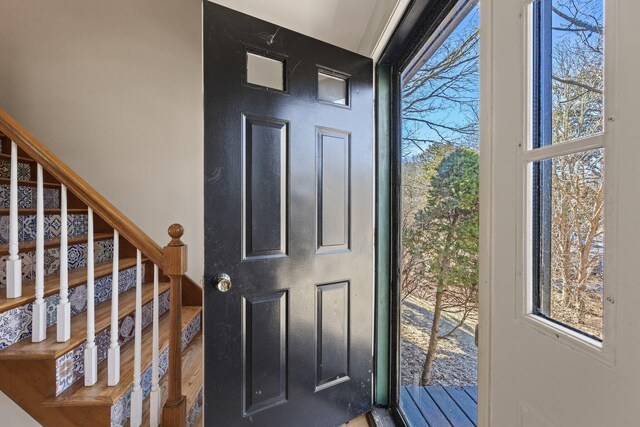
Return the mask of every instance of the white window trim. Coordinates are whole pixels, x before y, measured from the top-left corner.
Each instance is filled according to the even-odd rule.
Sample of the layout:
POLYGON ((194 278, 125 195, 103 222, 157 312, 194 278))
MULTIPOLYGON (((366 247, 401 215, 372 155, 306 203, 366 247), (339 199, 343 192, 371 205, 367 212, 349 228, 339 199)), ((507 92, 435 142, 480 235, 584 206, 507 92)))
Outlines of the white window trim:
POLYGON ((519 172, 517 178, 518 197, 516 198, 518 263, 516 272, 517 284, 515 307, 516 320, 559 343, 567 346, 609 366, 615 366, 616 322, 616 242, 617 216, 615 211, 617 190, 616 174, 605 174, 605 255, 605 284, 603 300, 603 342, 598 341, 566 327, 533 314, 532 241, 532 189, 531 182, 533 162, 569 154, 601 148, 605 149, 605 170, 615 170, 617 151, 615 145, 615 74, 617 35, 618 8, 616 0, 604 0, 605 26, 605 65, 604 132, 591 136, 540 148, 532 149, 532 116, 533 94, 532 89, 533 1, 525 0, 523 4, 523 22, 524 57, 522 74, 526 83, 523 109, 526 113, 523 140, 518 146, 519 172))

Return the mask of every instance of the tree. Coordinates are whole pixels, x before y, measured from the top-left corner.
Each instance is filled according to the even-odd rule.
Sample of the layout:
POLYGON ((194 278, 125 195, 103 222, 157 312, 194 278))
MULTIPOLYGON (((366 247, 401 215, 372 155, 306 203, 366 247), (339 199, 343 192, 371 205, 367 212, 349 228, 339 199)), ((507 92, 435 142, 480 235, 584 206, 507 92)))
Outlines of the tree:
POLYGON ((439 165, 436 173, 431 179, 425 207, 417 215, 417 223, 423 232, 419 247, 428 261, 428 270, 435 286, 435 302, 430 340, 421 378, 422 385, 428 384, 439 341, 440 323, 445 294, 451 288, 477 287, 478 279, 478 258, 479 172, 478 154, 470 149, 458 148, 444 158, 439 165))
MULTIPOLYGON (((421 374, 423 383, 427 382, 436 356, 438 341, 447 338, 477 312, 477 262, 477 238, 475 244, 467 247, 467 260, 451 246, 441 246, 450 243, 439 227, 447 227, 443 218, 437 218, 431 207, 444 209, 444 204, 434 205, 435 192, 446 193, 446 182, 462 171, 445 170, 449 167, 472 167, 476 171, 466 171, 477 178, 478 170, 477 159, 470 165, 463 161, 477 150, 478 139, 479 39, 478 28, 479 18, 478 9, 474 8, 442 43, 418 70, 405 81, 402 94, 403 154, 402 177, 402 240, 401 297, 403 301, 411 295, 426 301, 436 301, 434 325, 427 352, 427 366, 421 374), (443 312, 457 315, 459 322, 447 331, 440 331, 440 319, 443 312), (472 282, 449 280, 448 276, 464 276, 463 269, 468 277, 476 277, 472 282), (471 148, 462 154, 457 152, 461 147, 471 148), (469 258, 472 263, 464 265, 469 258)), ((455 236, 462 228, 456 227, 455 236)))
MULTIPOLYGON (((552 291, 551 317, 601 337, 601 325, 589 325, 586 318, 588 310, 596 313, 596 317, 602 317, 601 302, 596 302, 587 285, 602 264, 602 254, 604 194, 604 150, 595 150, 555 158, 548 161, 551 165, 551 269, 552 285, 561 289, 561 294, 554 299, 552 291)), ((552 144, 561 143, 601 132, 603 128, 603 95, 604 91, 603 68, 603 25, 602 2, 590 0, 559 0, 552 9, 555 15, 552 72, 552 144)))
POLYGON ((455 146, 451 144, 432 144, 410 162, 405 162, 403 169, 402 243, 401 296, 402 300, 415 293, 419 293, 422 299, 427 299, 430 288, 428 278, 428 259, 423 251, 423 243, 426 231, 416 219, 420 211, 426 206, 428 189, 433 176, 437 174, 437 169, 444 158, 455 150, 455 146))

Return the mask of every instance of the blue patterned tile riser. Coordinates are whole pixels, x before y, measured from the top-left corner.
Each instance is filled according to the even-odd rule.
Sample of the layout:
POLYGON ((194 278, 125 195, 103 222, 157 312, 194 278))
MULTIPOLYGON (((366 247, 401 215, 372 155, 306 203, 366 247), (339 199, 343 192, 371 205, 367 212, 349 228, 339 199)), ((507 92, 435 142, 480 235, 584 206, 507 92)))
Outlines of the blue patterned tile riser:
MULTIPOLYGON (((36 239, 36 215, 22 215, 18 217, 18 235, 19 241, 31 241, 36 239)), ((73 236, 86 235, 88 231, 87 218, 87 214, 69 214, 67 219, 68 229, 68 235, 73 236)), ((60 236, 60 230, 61 222, 60 215, 44 215, 44 229, 45 239, 52 239, 60 236)), ((9 216, 0 216, 0 244, 8 243, 9 235, 9 216)))
MULTIPOLYGON (((18 207, 25 209, 36 209, 37 205, 37 190, 35 187, 27 186, 19 186, 18 191, 18 207)), ((44 209, 60 209, 60 190, 56 188, 44 188, 43 195, 44 209)), ((0 185, 0 208, 8 209, 10 206, 10 185, 0 185)))
MULTIPOLYGON (((60 394, 76 381, 84 377, 84 351, 86 343, 83 343, 56 360, 56 395, 60 394)), ((118 329, 120 334, 119 341, 120 345, 124 344, 134 337, 135 332, 134 328, 135 316, 133 313, 119 321, 119 325, 118 329)), ((110 339, 110 329, 108 328, 101 331, 96 334, 96 344, 98 348, 98 363, 107 358, 110 339)), ((144 329, 152 323, 153 302, 149 302, 142 307, 142 328, 144 329)), ((159 315, 161 316, 169 310, 169 291, 168 291, 159 296, 159 315)))
MULTIPOLYGON (((111 408, 111 427, 123 427, 127 425, 127 421, 130 415, 131 393, 131 387, 111 408)), ((182 340, 183 342, 183 349, 190 342, 201 328, 201 317, 199 313, 191 322, 183 332, 182 340), (197 333, 188 333, 194 329, 197 333)), ((150 366, 141 374, 141 385, 143 393, 143 400, 150 393, 151 387, 152 366, 150 366)), ((162 378, 168 370, 168 348, 165 348, 159 356, 159 377, 162 378)))
MULTIPOLYGON (((26 163, 18 162, 18 180, 22 180, 27 181, 31 180, 31 169, 30 164, 26 163)), ((0 159, 0 178, 10 179, 11 164, 9 159, 0 159)))
POLYGON ((195 426, 202 412, 203 407, 204 389, 202 388, 199 392, 194 403, 188 411, 186 423, 186 427, 191 427, 195 426))
MULTIPOLYGON (((68 264, 70 270, 86 267, 86 252, 87 244, 71 245, 68 250, 68 264)), ((94 259, 96 263, 104 262, 112 260, 113 250, 113 239, 94 242, 94 259)), ((45 250, 44 264, 45 276, 59 273, 59 248, 50 248, 45 250)), ((23 281, 35 280, 35 252, 27 252, 19 254, 22 261, 22 271, 23 281)), ((0 288, 6 287, 6 261, 8 255, 0 257, 0 288)))
POLYGON ((190 323, 185 329, 183 333, 182 340, 182 351, 184 351, 187 346, 199 332, 201 327, 201 313, 198 313, 190 323))
MULTIPOLYGON (((0 350, 5 348, 31 336, 32 330, 32 302, 23 306, 15 308, 5 312, 0 313, 0 350)), ((70 289, 69 297, 71 303, 72 317, 86 310, 86 284, 70 289)), ((107 276, 96 280, 95 287, 95 296, 96 304, 101 303, 111 298, 111 276, 107 276)), ((135 286, 135 267, 119 272, 119 291, 123 292, 135 286)), ((44 298, 47 312, 47 326, 53 326, 56 322, 56 307, 59 301, 59 295, 55 294, 44 298)), ((145 266, 143 264, 143 276, 145 266)))

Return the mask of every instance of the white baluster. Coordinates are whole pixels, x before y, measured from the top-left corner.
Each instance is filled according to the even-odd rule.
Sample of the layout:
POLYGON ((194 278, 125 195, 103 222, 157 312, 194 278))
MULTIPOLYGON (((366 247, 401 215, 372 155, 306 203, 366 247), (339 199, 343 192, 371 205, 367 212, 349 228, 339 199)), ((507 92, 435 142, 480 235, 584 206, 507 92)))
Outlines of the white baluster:
POLYGON ((93 210, 88 207, 88 230, 87 253, 87 343, 85 347, 85 385, 90 386, 95 384, 97 380, 97 347, 95 341, 95 282, 94 259, 94 229, 93 210))
POLYGON ((131 406, 130 425, 133 427, 139 427, 142 423, 142 406, 143 398, 141 384, 141 351, 142 329, 142 323, 141 319, 142 313, 142 300, 141 253, 138 249, 137 254, 136 283, 135 333, 134 338, 134 375, 131 398, 131 406))
POLYGON ((152 354, 152 383, 150 395, 150 427, 156 427, 160 424, 161 416, 161 393, 159 385, 159 300, 158 289, 159 285, 158 272, 158 266, 154 265, 153 299, 152 354))
POLYGON ((43 171, 42 167, 39 163, 37 166, 37 194, 36 217, 36 255, 35 290, 35 301, 33 305, 32 338, 32 342, 40 342, 46 339, 46 305, 44 301, 44 212, 43 189, 43 171))
POLYGON ((18 228, 18 176, 17 172, 18 166, 18 160, 17 147, 16 143, 12 141, 11 146, 10 196, 10 213, 9 236, 9 255, 6 264, 6 294, 7 298, 16 298, 22 296, 22 264, 19 255, 18 228))
POLYGON ((108 386, 114 386, 118 384, 120 377, 120 349, 118 340, 119 336, 118 327, 118 308, 119 286, 118 282, 119 276, 119 235, 116 229, 114 232, 113 266, 112 275, 111 315, 110 342, 110 346, 108 352, 108 386))
POLYGON ((68 297, 68 234, 67 211, 67 189, 63 184, 61 187, 61 213, 60 244, 60 300, 57 309, 57 342, 67 342, 70 338, 70 326, 71 318, 70 303, 68 297))

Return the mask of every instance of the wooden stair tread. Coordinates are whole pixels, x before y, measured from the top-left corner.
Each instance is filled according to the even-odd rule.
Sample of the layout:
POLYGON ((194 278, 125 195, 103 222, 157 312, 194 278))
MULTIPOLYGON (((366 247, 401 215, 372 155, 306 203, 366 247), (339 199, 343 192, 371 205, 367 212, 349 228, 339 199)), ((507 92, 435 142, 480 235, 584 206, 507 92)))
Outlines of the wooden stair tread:
MULTIPOLYGON (((36 215, 36 208, 21 208, 17 210, 19 215, 36 215)), ((82 214, 87 212, 87 208, 68 208, 67 211, 68 214, 82 214)), ((61 209, 57 208, 47 208, 43 210, 45 215, 55 215, 61 213, 61 209)), ((2 208, 0 211, 0 216, 9 216, 9 208, 2 208)))
MULTIPOLYGON (((35 251, 36 247, 36 240, 30 240, 28 241, 23 241, 19 242, 19 251, 24 252, 35 251)), ((80 235, 78 236, 68 236, 68 246, 70 246, 88 242, 88 235, 80 235)), ((47 239, 44 240, 44 248, 59 247, 61 239, 59 238, 47 239)), ((113 237, 113 233, 94 233, 94 241, 98 241, 107 240, 113 237)), ((9 244, 2 244, 0 247, 0 256, 7 255, 9 252, 9 244)))
MULTIPOLYGON (((47 329, 47 337, 44 341, 37 343, 32 343, 30 339, 23 340, 0 351, 0 360, 37 359, 52 358, 56 359, 86 341, 87 315, 84 311, 71 319, 71 339, 62 343, 56 341, 56 324, 47 329)), ((95 329, 96 333, 109 327, 111 323, 111 298, 95 307, 95 329)), ((119 294, 119 307, 118 318, 121 319, 135 311, 135 287, 119 294)), ((153 299, 153 284, 143 284, 142 295, 142 304, 145 304, 153 299)), ((159 292, 163 293, 168 290, 170 286, 168 282, 161 282, 159 286, 159 292)))
MULTIPOLYGON (((29 303, 35 301, 35 280, 24 281, 22 285, 22 296, 17 298, 10 299, 6 298, 6 288, 0 288, 0 313, 29 303)), ((86 283, 87 273, 86 266, 84 268, 69 270, 68 279, 70 289, 86 283)), ((45 276, 44 291, 45 297, 55 294, 59 292, 59 273, 45 276)), ((95 264, 94 269, 95 279, 110 275, 112 272, 113 264, 112 260, 95 264)), ((137 262, 135 258, 123 258, 119 260, 119 267, 120 271, 136 266, 137 262)), ((143 263, 147 260, 143 258, 143 263)))
MULTIPOLYGON (((42 403, 49 406, 98 406, 103 405, 110 406, 117 402, 127 391, 131 387, 133 380, 135 343, 133 339, 121 346, 121 362, 120 381, 118 385, 111 387, 107 385, 107 373, 108 365, 105 361, 100 364, 98 371, 98 381, 92 386, 86 388, 81 380, 76 383, 60 395, 42 403)), ((148 326, 143 332, 141 347, 141 371, 144 372, 152 363, 152 327, 148 326)), ((159 353, 169 346, 170 315, 165 315, 160 318, 159 331, 159 353)), ((182 306, 182 332, 201 311, 203 307, 195 306, 182 306)))
POLYGON ((190 345, 183 354, 182 387, 183 394, 187 397, 187 409, 189 409, 203 386, 204 375, 203 366, 203 338, 201 333, 195 337, 190 345))
MULTIPOLYGON (((35 187, 37 187, 37 181, 25 180, 19 180, 18 182, 18 186, 35 187)), ((43 182, 43 187, 46 188, 60 188, 61 184, 53 182, 43 182)), ((4 178, 0 178, 0 185, 10 185, 10 179, 4 178)))
MULTIPOLYGON (((203 387, 204 378, 203 363, 203 341, 202 332, 200 331, 185 350, 182 356, 182 391, 187 400, 187 413, 203 387)), ((143 405, 142 426, 150 425, 150 409, 149 396, 147 396, 143 405)), ((160 380, 161 389, 166 390, 165 385, 168 380, 168 375, 166 375, 160 380)), ((166 391, 163 394, 162 405, 166 400, 166 391)))

